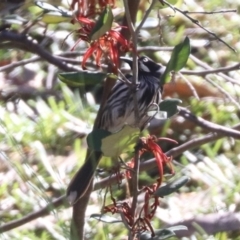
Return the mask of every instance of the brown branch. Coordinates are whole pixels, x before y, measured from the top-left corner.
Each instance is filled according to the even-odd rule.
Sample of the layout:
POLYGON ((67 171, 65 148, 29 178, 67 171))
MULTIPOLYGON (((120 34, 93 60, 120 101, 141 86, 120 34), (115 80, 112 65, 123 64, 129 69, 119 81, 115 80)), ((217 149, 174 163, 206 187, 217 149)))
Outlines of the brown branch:
MULTIPOLYGON (((206 63, 202 61, 196 57, 194 55, 190 54, 190 57, 192 61, 193 61, 200 66, 204 68, 209 70, 213 70, 213 68, 206 63)), ((239 81, 236 80, 231 78, 223 73, 221 72, 217 73, 217 75, 218 75, 227 81, 228 81, 234 84, 239 84, 239 81)), ((236 71, 239 67, 240 69, 240 65, 237 69, 236 67, 236 71)))
MULTIPOLYGON (((5 232, 13 229, 29 222, 39 217, 45 216, 49 214, 52 210, 54 208, 56 208, 62 206, 66 206, 65 201, 65 196, 63 196, 59 198, 50 203, 43 208, 28 215, 18 220, 15 220, 0 226, 0 232, 5 232)), ((215 132, 216 133, 211 133, 199 138, 192 139, 189 141, 185 143, 166 152, 166 155, 169 156, 176 157, 183 153, 184 151, 196 148, 204 144, 212 142, 224 137, 226 135, 222 132, 217 133, 215 132)), ((107 177, 102 180, 94 185, 94 190, 98 190, 106 187, 110 184, 116 183, 119 181, 119 177, 114 176, 112 177, 107 177)), ((156 167, 156 163, 155 159, 151 159, 149 160, 141 163, 140 167, 140 171, 145 171, 153 168, 156 167)), ((232 129, 240 131, 240 124, 236 124, 232 129)))
MULTIPOLYGON (((183 74, 188 75, 192 75, 205 76, 209 74, 213 74, 220 73, 229 72, 233 71, 238 70, 240 69, 240 63, 236 63, 238 64, 235 64, 231 66, 225 67, 221 67, 216 69, 202 70, 198 71, 194 71, 186 70, 180 72, 183 74)), ((236 81, 235 83, 238 84, 240 83, 236 81)))
POLYGON ((46 60, 48 62, 56 66, 60 69, 64 71, 78 71, 79 69, 73 66, 61 61, 52 55, 38 44, 38 42, 30 37, 22 34, 18 34, 11 31, 10 31, 5 30, 0 32, 0 42, 11 41, 9 42, 14 43, 15 47, 26 51, 34 53, 38 55, 42 58, 46 60))
POLYGON ((67 204, 67 200, 66 202, 65 196, 61 196, 61 197, 51 202, 41 209, 31 213, 25 216, 20 219, 15 220, 5 224, 1 224, 0 228, 0 232, 2 233, 13 229, 17 227, 21 226, 33 220, 47 215, 51 213, 52 209, 62 206, 66 206, 67 204))
POLYGON ((178 72, 178 74, 181 78, 182 80, 186 82, 186 84, 192 92, 193 96, 198 100, 200 100, 200 99, 196 90, 190 81, 180 72, 178 72))
MULTIPOLYGON (((132 85, 132 89, 134 104, 134 111, 136 126, 139 120, 139 111, 137 99, 136 91, 138 83, 138 72, 137 51, 138 33, 152 10, 156 0, 152 0, 152 2, 144 15, 144 16, 139 26, 135 29, 134 24, 135 23, 132 18, 129 7, 130 1, 131 0, 123 0, 124 4, 125 12, 125 16, 126 18, 129 31, 132 38, 133 48, 133 66, 132 70, 133 76, 132 85)), ((134 165, 134 169, 132 175, 132 197, 131 214, 133 218, 133 222, 135 222, 135 214, 137 206, 137 200, 139 192, 138 182, 139 172, 139 152, 137 148, 136 148, 135 152, 134 165)), ((128 239, 131 240, 131 239, 135 239, 133 232, 129 231, 128 239)))
POLYGON ((169 224, 165 226, 166 228, 171 227, 178 225, 182 225, 186 226, 189 230, 180 230, 175 232, 177 237, 181 238, 184 237, 188 237, 194 234, 197 230, 196 226, 200 226, 208 235, 213 235, 217 233, 217 232, 234 231, 238 231, 240 228, 240 212, 234 213, 230 212, 226 212, 224 213, 213 213, 202 216, 198 216, 191 219, 185 220, 180 222, 176 222, 172 224, 169 224))
POLYGON ((182 11, 186 14, 212 14, 210 15, 214 14, 225 13, 230 13, 228 12, 233 13, 237 13, 237 10, 235 9, 222 9, 224 10, 209 11, 210 12, 204 11, 182 11))
POLYGON ((235 130, 230 128, 213 123, 204 119, 200 117, 198 117, 193 114, 188 110, 185 108, 179 107, 179 112, 178 114, 185 118, 195 123, 196 125, 208 130, 209 130, 212 132, 220 133, 223 134, 228 137, 232 137, 238 139, 240 139, 240 131, 235 130))

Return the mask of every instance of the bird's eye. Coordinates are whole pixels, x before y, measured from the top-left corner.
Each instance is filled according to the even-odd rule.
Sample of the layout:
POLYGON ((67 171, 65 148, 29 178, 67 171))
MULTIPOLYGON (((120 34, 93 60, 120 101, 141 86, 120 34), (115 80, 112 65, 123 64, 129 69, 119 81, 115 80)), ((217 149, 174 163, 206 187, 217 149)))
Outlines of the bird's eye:
POLYGON ((144 57, 143 62, 148 62, 148 60, 149 59, 145 58, 144 57))

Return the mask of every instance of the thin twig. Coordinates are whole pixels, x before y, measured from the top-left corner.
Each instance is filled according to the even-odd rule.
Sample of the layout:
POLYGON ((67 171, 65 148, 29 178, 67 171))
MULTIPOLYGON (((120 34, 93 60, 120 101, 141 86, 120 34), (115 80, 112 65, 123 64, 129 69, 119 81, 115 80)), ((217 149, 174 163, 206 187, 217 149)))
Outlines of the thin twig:
MULTIPOLYGON (((209 74, 217 74, 225 80, 234 84, 240 85, 240 82, 224 74, 232 71, 239 70, 240 68, 240 63, 238 63, 234 65, 226 67, 222 67, 215 69, 214 69, 204 62, 200 60, 193 55, 191 53, 190 57, 195 63, 204 68, 208 70, 193 71, 189 70, 183 70, 179 72, 186 75, 192 75, 205 76, 209 74)), ((149 51, 155 51, 153 52, 160 51, 172 51, 173 49, 173 47, 163 47, 151 46, 147 46, 145 47, 140 47, 138 48, 138 52, 149 51)))
MULTIPOLYGON (((86 52, 84 51, 80 51, 82 52, 77 51, 79 52, 66 52, 57 54, 56 53, 54 57, 59 61, 72 64, 80 65, 81 61, 69 58, 67 57, 74 57, 83 55, 86 52)), ((9 71, 15 68, 16 67, 22 66, 31 63, 44 60, 44 59, 40 57, 35 56, 29 59, 24 59, 20 61, 10 63, 10 64, 0 67, 0 72, 7 71, 9 71)), ((78 68, 75 65, 72 71, 82 71, 82 69, 78 68)), ((95 65, 90 63, 91 62, 87 62, 86 65, 88 66, 95 67, 95 65)), ((14 47, 12 43, 12 46, 8 46, 11 48, 12 48, 14 47)))
POLYGON ((213 123, 204 119, 200 117, 198 117, 193 114, 188 110, 186 108, 180 107, 179 108, 179 112, 178 114, 191 121, 195 123, 196 125, 208 130, 215 132, 224 134, 224 135, 229 137, 233 137, 237 139, 240 139, 240 131, 235 130, 218 124, 213 123))
POLYGON ((133 74, 132 89, 134 93, 133 96, 134 100, 134 104, 135 118, 137 122, 139 118, 139 112, 137 100, 136 93, 136 91, 138 83, 138 71, 137 54, 136 56, 137 48, 137 37, 135 33, 134 25, 133 25, 130 13, 128 6, 128 0, 124 0, 124 5, 126 18, 127 20, 128 26, 132 39, 133 47, 134 51, 133 58, 133 69, 132 67, 133 74))
POLYGON ((240 105, 227 91, 223 88, 213 81, 207 76, 205 78, 207 82, 208 82, 218 89, 221 93, 223 93, 234 105, 235 103, 235 105, 240 111, 240 105))
POLYGON ((187 15, 186 11, 183 11, 176 7, 175 7, 164 0, 161 0, 161 1, 175 11, 179 12, 185 16, 187 18, 193 23, 195 24, 211 35, 216 39, 223 43, 225 45, 233 51, 236 52, 236 50, 223 40, 220 38, 213 32, 209 30, 200 24, 199 21, 187 15))
MULTIPOLYGON (((65 196, 63 196, 59 198, 50 203, 43 208, 34 212, 33 212, 22 218, 17 220, 12 221, 6 224, 1 225, 0 228, 0 232, 5 232, 20 226, 29 222, 37 218, 42 217, 47 215, 52 211, 53 207, 56 208, 64 205, 65 200, 65 196)), ((193 139, 179 146, 172 149, 165 154, 168 156, 177 157, 185 151, 188 150, 195 148, 207 143, 214 141, 223 137, 225 137, 225 134, 221 132, 216 133, 215 131, 215 133, 211 133, 206 135, 199 138, 193 139)), ((109 186, 109 183, 117 182, 118 181, 118 177, 114 176, 110 178, 106 178, 94 185, 94 190, 97 190, 101 188, 109 186)), ((155 159, 151 159, 142 163, 141 162, 140 170, 148 170, 156 166, 156 162, 155 159)), ((240 130, 240 124, 236 125, 231 129, 240 130)))
POLYGON ((195 71, 188 71, 186 70, 180 72, 186 75, 195 75, 204 76, 210 74, 220 73, 233 71, 235 70, 239 70, 240 68, 240 63, 236 63, 238 64, 235 64, 231 66, 225 67, 221 67, 214 69, 205 70, 195 71))
MULTIPOLYGON (((191 60, 192 60, 197 64, 202 67, 209 70, 213 70, 213 68, 206 63, 202 61, 193 55, 191 53, 190 56, 191 60)), ((223 73, 220 72, 216 74, 218 75, 227 81, 231 82, 232 83, 237 84, 237 81, 236 80, 231 78, 223 73)), ((240 68, 240 66, 238 67, 237 65, 236 70, 240 68)))
POLYGON ((230 13, 228 12, 233 13, 237 13, 237 10, 235 9, 222 9, 224 10, 209 11, 210 12, 204 11, 182 11, 186 14, 213 14, 226 13, 230 13))
MULTIPOLYGON (((39 210, 33 212, 20 219, 9 222, 0 226, 0 232, 2 233, 13 229, 29 222, 37 218, 45 216, 49 214, 53 209, 64 205, 65 201, 65 195, 59 198, 48 204, 43 208, 39 210)), ((215 141, 226 136, 224 132, 213 132, 215 133, 210 133, 198 138, 192 139, 185 143, 166 152, 166 156, 171 156, 174 158, 178 156, 184 152, 184 151, 199 147, 201 145, 215 141)), ((109 186, 109 184, 117 183, 119 180, 119 176, 112 176, 111 178, 107 177, 94 185, 94 190, 98 190, 103 188, 109 186)), ((156 167, 156 163, 155 159, 149 159, 149 160, 141 163, 140 167, 140 171, 145 171, 156 167)), ((236 124, 233 128, 228 128, 232 130, 236 130, 240 131, 240 124, 236 124)))
POLYGON ((138 34, 145 22, 153 8, 155 4, 158 0, 152 0, 152 1, 149 7, 145 13, 140 24, 138 26, 135 31, 135 34, 138 34))
POLYGON ((65 196, 62 196, 48 204, 44 207, 39 210, 33 212, 25 216, 20 219, 14 220, 5 224, 1 224, 0 228, 0 232, 2 233, 13 229, 17 227, 21 226, 35 219, 48 215, 54 209, 61 206, 66 206, 65 202, 66 204, 67 202, 65 196))
POLYGON ((190 81, 182 74, 180 73, 182 72, 178 72, 178 74, 186 83, 192 92, 194 97, 198 100, 200 100, 200 99, 196 90, 190 81))
POLYGON ((132 82, 128 80, 126 76, 124 75, 120 69, 118 69, 118 72, 121 78, 118 79, 123 82, 129 86, 130 88, 132 86, 132 82))
MULTIPOLYGON (((137 91, 138 79, 138 68, 137 53, 136 55, 137 49, 137 37, 131 17, 130 12, 128 6, 128 0, 124 0, 125 15, 127 20, 128 26, 132 40, 134 52, 133 57, 133 69, 132 67, 133 75, 132 88, 133 92, 134 106, 134 113, 136 121, 135 120, 136 124, 139 119, 139 112, 137 96, 136 91, 137 91)), ((134 223, 135 221, 136 202, 135 204, 134 201, 137 201, 138 192, 138 176, 139 172, 134 171, 133 176, 133 183, 134 181, 137 185, 133 186, 133 198, 131 212, 133 219, 134 223)), ((133 233, 129 230, 128 239, 130 240, 134 238, 133 233)), ((135 161, 134 165, 135 165, 139 164, 136 162, 140 159, 136 158, 135 161)))
POLYGON ((20 61, 14 62, 4 66, 0 67, 0 72, 7 71, 8 71, 17 67, 29 64, 30 63, 36 62, 41 60, 41 58, 39 57, 33 57, 29 59, 25 59, 20 61))

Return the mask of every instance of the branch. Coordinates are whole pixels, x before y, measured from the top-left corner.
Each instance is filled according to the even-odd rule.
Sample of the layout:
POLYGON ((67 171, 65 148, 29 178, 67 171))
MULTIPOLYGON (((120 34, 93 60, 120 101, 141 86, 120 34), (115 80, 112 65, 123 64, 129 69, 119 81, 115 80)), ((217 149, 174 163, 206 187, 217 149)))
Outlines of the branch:
POLYGON ((52 209, 62 206, 66 206, 67 200, 66 202, 65 196, 61 196, 61 197, 51 202, 41 209, 31 213, 21 218, 22 219, 15 220, 5 224, 1 224, 0 228, 0 232, 2 233, 13 229, 17 227, 21 226, 33 220, 47 215, 51 213, 52 209))
MULTIPOLYGON (((240 63, 236 63, 238 64, 235 64, 231 66, 225 67, 221 67, 216 69, 212 69, 199 71, 191 71, 185 70, 180 72, 186 75, 194 75, 205 76, 209 74, 213 74, 227 72, 238 70, 240 69, 240 63)), ((233 83, 239 84, 240 83, 236 81, 236 82, 233 83)))
MULTIPOLYGON (((0 232, 5 232, 13 229, 29 222, 39 217, 42 217, 48 215, 53 210, 53 206, 55 208, 62 206, 66 206, 65 201, 65 195, 61 197, 48 204, 43 208, 34 212, 29 214, 21 219, 12 221, 3 225, 0 225, 0 232)), ((176 157, 183 153, 184 151, 199 147, 200 146, 204 144, 212 142, 224 137, 226 135, 222 132, 214 132, 216 133, 211 133, 199 138, 193 139, 185 143, 166 152, 166 155, 169 156, 176 157)), ((106 187, 110 184, 117 183, 119 180, 119 175, 118 177, 114 176, 110 177, 107 177, 102 180, 94 185, 94 190, 98 190, 106 187)), ((153 168, 156 167, 156 163, 155 159, 151 159, 149 160, 141 163, 140 167, 140 171, 145 171, 153 168)), ((240 124, 236 124, 233 128, 230 129, 235 130, 240 130, 240 124)))
POLYGON ((235 105, 240 111, 240 104, 232 97, 230 93, 223 88, 213 81, 208 77, 205 77, 206 81, 207 81, 219 90, 219 92, 223 93, 234 105, 235 103, 235 105))
POLYGON ((213 235, 217 233, 217 232, 234 231, 238 231, 240 227, 240 212, 235 213, 229 212, 226 212, 222 213, 213 213, 201 216, 198 216, 191 219, 179 222, 176 222, 172 224, 169 224, 165 226, 166 228, 171 227, 178 225, 182 225, 187 226, 188 230, 181 231, 183 230, 177 231, 175 232, 177 237, 181 238, 184 237, 189 237, 194 234, 197 230, 196 226, 200 226, 208 235, 213 235))
MULTIPOLYGON (((193 55, 191 54, 190 56, 191 60, 192 60, 197 64, 202 67, 209 70, 213 70, 213 68, 206 63, 202 61, 193 55)), ((218 75, 227 81, 228 81, 234 84, 239 84, 239 81, 236 80, 231 78, 228 76, 220 72, 216 74, 218 74, 218 75)), ((236 70, 238 70, 240 67, 240 66, 237 66, 236 70)))
POLYGON ((0 32, 0 42, 10 41, 15 44, 13 45, 16 47, 24 50, 30 52, 34 53, 38 55, 50 63, 56 66, 60 69, 64 71, 77 71, 80 69, 61 61, 52 55, 38 44, 38 42, 30 37, 22 34, 18 34, 11 31, 4 30, 0 32))
MULTIPOLYGON (((136 124, 139 119, 139 113, 138 102, 136 92, 137 94, 138 76, 138 68, 137 49, 137 32, 135 32, 134 23, 132 20, 131 14, 129 9, 129 5, 130 1, 128 0, 123 0, 124 3, 125 15, 127 22, 128 28, 130 32, 130 36, 132 37, 133 51, 133 64, 132 71, 133 75, 132 84, 131 90, 132 89, 134 104, 134 112, 135 122, 136 124)), ((137 150, 136 149, 135 155, 134 166, 134 170, 132 174, 133 181, 132 182, 137 185, 132 187, 133 191, 133 197, 131 209, 131 214, 133 217, 133 222, 135 222, 135 213, 137 204, 138 190, 138 184, 139 164, 139 155, 137 150)), ((129 231, 128 235, 128 239, 130 240, 135 238, 134 234, 130 231, 129 231)))
POLYGON ((183 11, 178 8, 173 6, 164 0, 161 0, 161 2, 162 2, 168 6, 175 11, 179 12, 185 16, 187 18, 193 23, 195 24, 211 35, 216 39, 223 43, 225 45, 229 48, 236 53, 236 50, 223 40, 217 36, 214 32, 212 32, 206 28, 201 25, 198 20, 195 19, 187 15, 186 11, 183 11))
POLYGON ((229 12, 233 13, 237 13, 237 10, 235 9, 221 9, 223 10, 209 11, 211 12, 203 11, 182 11, 186 14, 214 14, 225 13, 229 13, 229 12))
POLYGON ((144 24, 148 17, 151 11, 152 11, 155 4, 158 0, 152 0, 152 1, 149 7, 145 13, 140 24, 139 25, 136 29, 135 33, 138 34, 144 24))
POLYGON ((179 107, 179 113, 177 113, 186 119, 191 121, 195 123, 196 125, 208 130, 210 130, 210 131, 223 134, 228 137, 232 137, 238 139, 240 139, 240 131, 235 130, 230 128, 219 125, 206 120, 200 117, 198 117, 193 114, 188 110, 185 108, 179 107))
POLYGON ((136 56, 137 48, 137 34, 135 31, 131 16, 129 9, 129 4, 128 0, 123 0, 124 4, 126 20, 127 20, 128 28, 130 32, 131 38, 132 36, 133 48, 134 53, 133 56, 133 66, 132 71, 133 75, 132 86, 133 95, 134 103, 135 119, 138 120, 139 118, 139 112, 137 99, 136 94, 138 82, 138 72, 137 55, 136 56))
POLYGON ((200 99, 196 90, 190 81, 180 72, 178 72, 178 75, 185 81, 187 85, 190 89, 191 90, 194 97, 198 100, 200 100, 200 99))
MULTIPOLYGON (((240 82, 222 73, 227 73, 232 71, 239 70, 240 68, 240 63, 238 63, 234 65, 226 67, 222 67, 214 69, 206 63, 200 60, 193 55, 191 53, 190 57, 195 63, 204 68, 208 70, 193 71, 191 70, 183 70, 179 72, 185 75, 196 75, 203 76, 203 77, 209 74, 217 74, 221 77, 225 79, 225 80, 234 84, 240 85, 240 82)), ((173 49, 173 47, 160 47, 152 46, 148 46, 146 47, 140 47, 138 48, 138 52, 149 51, 154 51, 152 52, 161 51, 172 51, 173 49)))

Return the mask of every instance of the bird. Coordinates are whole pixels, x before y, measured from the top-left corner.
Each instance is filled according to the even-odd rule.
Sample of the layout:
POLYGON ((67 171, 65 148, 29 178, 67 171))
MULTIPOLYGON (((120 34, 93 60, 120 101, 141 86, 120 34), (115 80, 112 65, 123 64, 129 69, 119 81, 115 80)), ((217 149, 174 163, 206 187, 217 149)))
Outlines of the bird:
MULTIPOLYGON (((154 61, 150 58, 146 56, 142 56, 137 59, 138 67, 138 84, 135 93, 133 91, 125 82, 118 80, 111 90, 103 108, 101 116, 96 128, 106 130, 112 133, 115 133, 119 131, 126 125, 137 127, 141 130, 143 130, 147 122, 151 118, 146 114, 152 104, 158 104, 161 102, 162 98, 163 85, 161 79, 166 68, 166 67, 154 61), (139 115, 137 121, 135 118, 135 110, 134 93, 137 100, 139 115)), ((92 151, 88 151, 85 161, 83 165, 74 176, 70 182, 67 189, 67 199, 72 206, 81 198, 82 198, 88 189, 92 180, 93 180, 94 174, 102 155, 102 152, 92 151)), ((133 69, 133 60, 129 58, 124 57, 120 58, 129 65, 132 71, 133 69)), ((129 74, 125 76, 131 83, 133 80, 133 76, 129 74)))

